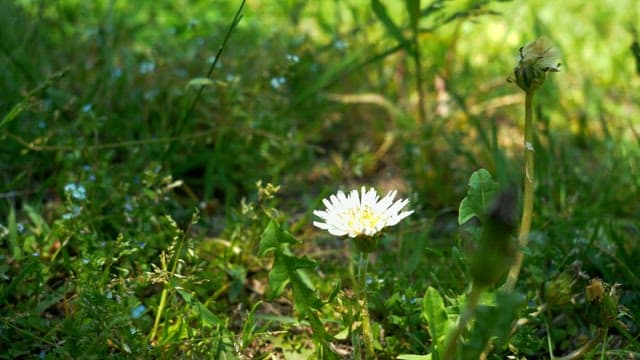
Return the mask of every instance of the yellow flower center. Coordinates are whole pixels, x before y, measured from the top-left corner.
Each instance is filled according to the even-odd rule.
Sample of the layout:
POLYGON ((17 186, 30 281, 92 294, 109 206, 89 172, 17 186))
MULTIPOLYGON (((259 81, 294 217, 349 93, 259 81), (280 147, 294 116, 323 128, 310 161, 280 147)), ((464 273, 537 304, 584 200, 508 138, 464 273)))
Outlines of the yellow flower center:
POLYGON ((382 217, 377 213, 369 206, 362 206, 360 207, 352 208, 345 211, 344 215, 346 218, 346 223, 349 228, 353 230, 354 229, 359 232, 363 232, 367 230, 375 229, 382 219, 382 217))

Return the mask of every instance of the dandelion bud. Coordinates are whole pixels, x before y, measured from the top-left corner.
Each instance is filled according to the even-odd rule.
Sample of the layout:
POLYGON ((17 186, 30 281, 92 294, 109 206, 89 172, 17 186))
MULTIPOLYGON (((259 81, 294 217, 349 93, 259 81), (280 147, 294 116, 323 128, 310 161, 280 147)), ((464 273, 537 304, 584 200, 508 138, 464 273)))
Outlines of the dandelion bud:
POLYGON ((559 55, 557 50, 544 38, 540 38, 520 48, 520 58, 518 64, 514 70, 514 76, 509 79, 510 82, 515 82, 519 87, 525 91, 531 91, 535 90, 544 82, 547 72, 558 72, 561 64, 558 61, 559 55))

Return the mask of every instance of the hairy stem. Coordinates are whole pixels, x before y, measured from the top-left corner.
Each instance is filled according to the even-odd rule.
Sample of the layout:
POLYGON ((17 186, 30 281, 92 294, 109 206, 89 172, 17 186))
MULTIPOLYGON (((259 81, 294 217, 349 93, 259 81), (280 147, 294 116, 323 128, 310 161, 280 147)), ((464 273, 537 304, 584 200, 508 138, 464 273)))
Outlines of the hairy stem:
POLYGON ((361 321, 363 340, 365 348, 366 359, 372 359, 375 357, 374 352, 374 344, 368 308, 366 281, 366 275, 368 263, 368 253, 360 252, 358 265, 357 282, 357 299, 360 306, 361 321))
MULTIPOLYGON (((527 246, 529 238, 533 213, 534 177, 534 140, 533 111, 533 102, 534 90, 527 90, 525 100, 525 122, 524 129, 525 161, 524 184, 523 210, 518 239, 519 245, 521 249, 527 246)), ((521 250, 517 252, 515 260, 509 271, 504 288, 511 291, 515 286, 523 263, 523 252, 521 250)))

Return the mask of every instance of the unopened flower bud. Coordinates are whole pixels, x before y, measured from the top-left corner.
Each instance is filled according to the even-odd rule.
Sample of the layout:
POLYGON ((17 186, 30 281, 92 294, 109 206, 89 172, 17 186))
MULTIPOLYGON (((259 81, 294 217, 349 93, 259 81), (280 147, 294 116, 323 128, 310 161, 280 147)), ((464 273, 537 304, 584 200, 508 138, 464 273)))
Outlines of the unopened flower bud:
POLYGON ((519 87, 525 91, 531 91, 535 90, 544 82, 547 72, 558 72, 561 64, 558 62, 559 54, 557 50, 544 38, 540 38, 520 48, 520 58, 518 64, 514 70, 514 76, 508 79, 511 82, 515 82, 519 87))

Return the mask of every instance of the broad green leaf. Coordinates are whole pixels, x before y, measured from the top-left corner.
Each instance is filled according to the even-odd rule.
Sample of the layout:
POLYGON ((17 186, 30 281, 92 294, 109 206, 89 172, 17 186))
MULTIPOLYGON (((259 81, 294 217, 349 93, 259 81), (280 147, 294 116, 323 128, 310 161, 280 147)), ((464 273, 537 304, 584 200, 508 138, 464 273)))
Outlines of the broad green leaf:
POLYGON ((287 267, 287 263, 283 257, 284 255, 279 252, 276 252, 274 262, 271 270, 268 276, 269 280, 268 285, 267 295, 267 299, 271 300, 281 295, 285 287, 289 282, 289 275, 287 267))
POLYGON ((293 289, 294 305, 302 313, 306 312, 309 307, 314 308, 319 308, 322 304, 316 293, 314 288, 307 276, 302 270, 315 268, 317 265, 314 261, 306 257, 299 258, 294 256, 285 254, 280 251, 276 251, 274 263, 272 269, 269 274, 269 289, 266 296, 271 299, 281 295, 286 285, 291 283, 293 289))
POLYGON ((293 289, 294 305, 301 313, 307 313, 309 308, 318 309, 322 306, 322 302, 307 276, 302 270, 316 268, 317 264, 307 257, 299 258, 292 256, 283 254, 284 257, 287 264, 288 275, 293 289))
POLYGON ((458 220, 460 225, 465 223, 473 217, 477 217, 482 221, 484 218, 484 212, 487 205, 489 204, 498 188, 498 183, 493 180, 490 173, 484 169, 479 169, 471 175, 469 182, 469 187, 467 195, 462 201, 459 208, 459 218, 458 220))
POLYGON ((430 286, 426 291, 423 300, 423 311, 422 315, 426 319, 429 333, 432 339, 433 344, 432 349, 436 359, 437 360, 440 347, 443 343, 448 327, 448 320, 443 299, 436 289, 430 286))
POLYGON ((185 291, 181 289, 177 289, 177 291, 183 298, 190 307, 193 312, 197 315, 205 326, 209 326, 214 327, 219 325, 223 325, 223 322, 205 306, 192 295, 185 291))
POLYGON ((270 251, 280 248, 280 244, 293 244, 300 243, 294 237, 285 230, 283 230, 275 220, 271 219, 269 223, 262 234, 259 246, 259 251, 258 255, 262 257, 266 255, 270 251))
POLYGON ((407 44, 407 39, 404 38, 402 31, 393 21, 387 12, 386 7, 382 4, 380 0, 372 0, 371 5, 373 11, 378 18, 382 23, 388 33, 397 40, 399 44, 407 44))

